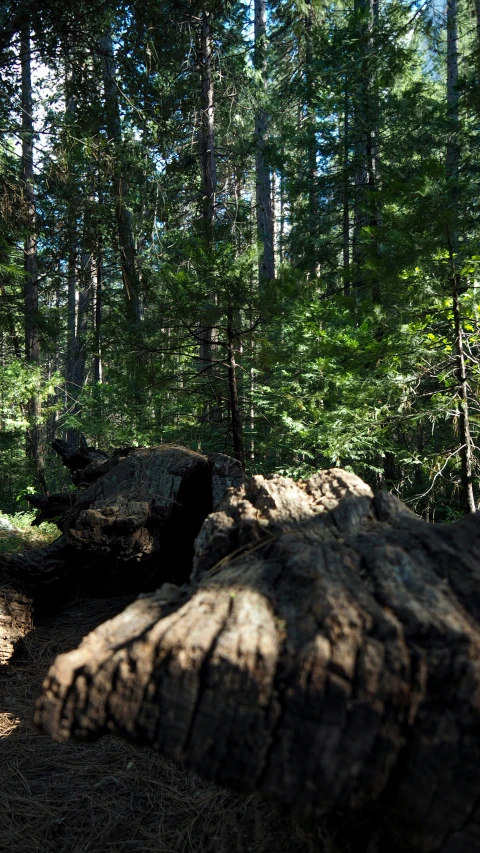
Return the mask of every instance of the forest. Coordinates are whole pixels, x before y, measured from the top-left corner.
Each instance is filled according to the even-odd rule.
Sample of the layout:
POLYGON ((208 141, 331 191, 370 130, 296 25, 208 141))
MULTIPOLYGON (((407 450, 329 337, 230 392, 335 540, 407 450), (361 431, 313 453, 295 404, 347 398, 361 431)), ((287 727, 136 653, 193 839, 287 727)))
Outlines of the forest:
POLYGON ((0 504, 6 513, 16 510, 27 493, 64 488, 67 480, 49 445, 57 437, 73 441, 83 434, 91 445, 104 449, 178 443, 202 452, 224 452, 237 458, 248 473, 277 473, 301 478, 333 465, 355 472, 373 487, 391 490, 427 521, 450 521, 475 510, 477 499, 479 404, 479 238, 480 4, 472 0, 324 3, 317 0, 263 0, 230 2, 78 0, 74 5, 33 1, 1 4, 0 161, 0 504))
POLYGON ((480 0, 337 0, 75 0, 0 0, 0 790, 0 849, 6 853, 355 853, 472 853, 480 849, 480 506, 478 435, 480 424, 480 0))

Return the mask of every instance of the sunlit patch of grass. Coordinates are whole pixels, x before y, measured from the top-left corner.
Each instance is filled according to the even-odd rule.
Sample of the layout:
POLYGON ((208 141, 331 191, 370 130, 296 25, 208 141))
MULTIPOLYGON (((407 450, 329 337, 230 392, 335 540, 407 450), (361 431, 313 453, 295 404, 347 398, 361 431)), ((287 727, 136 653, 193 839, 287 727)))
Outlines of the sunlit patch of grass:
POLYGON ((20 512, 10 515, 0 512, 0 553, 15 553, 43 546, 50 543, 60 535, 60 532, 55 524, 44 522, 38 527, 32 527, 31 524, 37 514, 34 512, 20 512), (1 524, 2 519, 12 524, 12 529, 2 529, 1 524))

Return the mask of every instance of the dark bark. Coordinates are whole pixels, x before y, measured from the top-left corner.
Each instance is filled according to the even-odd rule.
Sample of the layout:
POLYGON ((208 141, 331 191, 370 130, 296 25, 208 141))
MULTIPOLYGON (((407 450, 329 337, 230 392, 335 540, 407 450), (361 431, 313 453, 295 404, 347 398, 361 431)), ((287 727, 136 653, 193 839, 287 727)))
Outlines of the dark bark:
POLYGON ((255 148, 256 170, 257 235, 261 250, 259 261, 259 282, 261 288, 263 282, 273 279, 275 274, 273 208, 272 201, 272 184, 270 172, 266 157, 266 149, 268 138, 268 118, 264 103, 267 87, 266 19, 266 0, 255 0, 254 23, 255 48, 254 57, 254 65, 260 77, 260 92, 259 105, 255 114, 255 148))
POLYGON ((342 224, 344 292, 345 296, 350 296, 350 191, 349 168, 349 99, 347 79, 345 77, 344 102, 343 141, 343 214, 342 224))
MULTIPOLYGON (((40 349, 36 228, 36 218, 33 146, 34 135, 31 68, 30 25, 28 21, 22 28, 20 52, 21 64, 22 143, 22 179, 25 203, 25 220, 26 234, 24 246, 24 264, 25 354, 27 362, 36 367, 40 367, 40 349)), ((28 402, 28 417, 29 423, 26 436, 26 448, 40 488, 46 493, 47 487, 44 462, 43 435, 41 424, 41 396, 35 393, 28 402)))
POLYGON ((313 22, 313 13, 311 0, 306 0, 307 12, 304 23, 305 31, 305 93, 306 99, 305 108, 306 114, 305 118, 307 131, 307 184, 308 206, 308 220, 307 225, 309 237, 309 272, 311 280, 317 278, 320 272, 320 266, 317 259, 317 251, 316 244, 317 240, 319 212, 318 207, 316 114, 314 103, 315 82, 313 64, 312 30, 313 22))
MULTIPOLYGON (((357 76, 357 89, 354 100, 354 122, 352 132, 354 147, 355 177, 355 192, 353 242, 352 250, 355 269, 355 283, 358 287, 363 284, 364 273, 362 268, 366 255, 362 230, 368 226, 373 242, 371 251, 375 257, 378 251, 376 229, 380 223, 380 215, 378 199, 378 192, 380 181, 378 96, 376 82, 375 59, 375 35, 378 25, 378 17, 379 9, 377 0, 355 0, 354 6, 359 42, 362 52, 359 58, 359 67, 357 76)), ((370 292, 372 300, 377 303, 381 301, 380 284, 377 278, 373 277, 370 282, 370 292)))
POLYGON ((61 524, 60 519, 67 510, 71 509, 78 495, 73 492, 66 492, 62 493, 56 493, 48 495, 40 494, 33 494, 25 496, 27 500, 39 513, 32 523, 32 526, 38 526, 44 521, 54 519, 59 519, 59 526, 61 530, 61 524))
POLYGON ((203 225, 206 243, 210 245, 213 238, 213 225, 215 214, 215 195, 217 182, 214 131, 214 117, 215 113, 214 98, 213 67, 213 47, 211 25, 211 13, 205 8, 202 12, 201 27, 201 51, 200 55, 202 74, 201 105, 199 143, 203 216, 203 225))
POLYGON ((74 444, 57 438, 52 444, 52 448, 58 453, 62 460, 63 465, 69 469, 73 476, 76 472, 85 469, 90 465, 96 463, 101 463, 110 459, 109 455, 104 452, 88 446, 85 437, 82 436, 79 444, 74 444))
POLYGON ((243 429, 237 383, 237 372, 235 354, 235 346, 238 341, 238 336, 235 332, 233 322, 232 312, 230 308, 228 316, 227 329, 227 351, 228 381, 230 404, 231 426, 233 442, 234 456, 241 464, 243 470, 245 467, 245 456, 243 440, 243 429))
POLYGON ((229 486, 243 482, 245 477, 238 462, 218 453, 209 458, 173 444, 154 448, 118 450, 110 457, 85 445, 75 449, 59 440, 53 444, 72 473, 72 479, 82 486, 78 491, 44 498, 32 495, 32 503, 51 517, 61 516, 56 521, 64 535, 49 547, 19 555, 0 555, 0 581, 21 583, 21 590, 45 604, 46 597, 53 607, 69 592, 80 594, 125 594, 153 589, 164 581, 186 582, 190 576, 193 556, 193 543, 203 521, 229 486))
POLYGON ((352 475, 333 469, 298 484, 281 477, 254 477, 245 487, 228 492, 216 512, 207 518, 197 539, 192 586, 180 588, 168 583, 89 635, 76 651, 61 656, 51 669, 36 707, 35 723, 60 741, 70 737, 91 739, 114 732, 137 743, 151 745, 173 759, 180 759, 208 778, 246 793, 256 790, 284 811, 303 818, 331 814, 340 826, 372 820, 381 849, 405 853, 462 853, 479 848, 480 752, 477 739, 480 722, 480 515, 472 515, 452 525, 430 525, 415 517, 396 499, 382 492, 374 498, 368 487, 352 475))
MULTIPOLYGON (((103 273, 102 254, 101 247, 98 242, 97 247, 97 254, 94 262, 96 263, 96 273, 93 279, 93 301, 92 299, 93 311, 94 345, 94 382, 102 385, 103 379, 102 350, 102 337, 103 289, 103 273)), ((101 416, 101 411, 97 413, 101 416)))
MULTIPOLYGON (((213 64, 213 42, 211 25, 212 15, 208 9, 204 8, 201 15, 200 43, 201 89, 199 132, 198 139, 200 163, 202 209, 202 225, 206 248, 211 252, 213 245, 213 234, 215 215, 215 197, 217 182, 214 128, 215 120, 213 64)), ((197 336, 199 343, 199 351, 198 366, 207 379, 211 379, 214 341, 214 329, 209 318, 201 317, 197 336)), ((204 405, 204 419, 209 421, 210 415, 209 406, 204 405)), ((213 292, 209 297, 210 304, 215 305, 216 297, 213 292)))

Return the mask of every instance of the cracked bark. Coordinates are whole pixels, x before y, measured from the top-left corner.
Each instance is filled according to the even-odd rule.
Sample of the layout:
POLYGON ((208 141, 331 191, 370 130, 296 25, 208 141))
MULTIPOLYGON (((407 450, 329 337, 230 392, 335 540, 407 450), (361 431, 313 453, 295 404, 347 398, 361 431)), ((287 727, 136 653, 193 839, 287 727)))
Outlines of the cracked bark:
POLYGON ((31 628, 33 613, 55 610, 71 592, 77 595, 137 594, 170 581, 181 584, 187 581, 191 572, 194 539, 205 517, 219 501, 230 486, 240 484, 246 479, 238 462, 222 454, 214 454, 209 458, 180 447, 169 445, 151 448, 117 450, 111 457, 82 443, 78 448, 56 440, 54 446, 71 472, 73 481, 81 486, 79 490, 47 496, 39 494, 31 496, 31 502, 39 511, 37 522, 53 517, 63 534, 51 545, 18 554, 0 554, 0 663, 11 656, 15 641, 31 628))
POLYGON ((35 723, 60 741, 72 737, 93 739, 110 731, 159 750, 172 759, 181 759, 210 780, 246 793, 255 790, 295 817, 342 816, 339 826, 376 811, 375 828, 387 850, 420 853, 463 853, 480 845, 480 770, 478 736, 480 720, 480 598, 480 517, 477 513, 451 525, 430 525, 415 517, 395 497, 382 493, 374 497, 369 488, 354 476, 332 468, 298 485, 283 477, 255 477, 239 488, 228 490, 214 512, 205 521, 197 539, 191 586, 166 584, 90 634, 77 649, 56 659, 36 706, 35 723))

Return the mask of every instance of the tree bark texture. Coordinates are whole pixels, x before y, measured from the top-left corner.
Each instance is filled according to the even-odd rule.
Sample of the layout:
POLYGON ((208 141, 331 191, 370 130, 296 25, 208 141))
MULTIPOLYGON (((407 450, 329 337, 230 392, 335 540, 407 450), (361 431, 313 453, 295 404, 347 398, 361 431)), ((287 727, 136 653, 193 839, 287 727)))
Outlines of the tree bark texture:
POLYGON ((32 599, 14 587, 9 585, 0 584, 0 668, 8 663, 14 653, 16 644, 33 629, 33 604, 32 599))
POLYGON ((272 181, 266 157, 266 148, 268 137, 268 119, 264 102, 267 89, 267 59, 266 46, 267 42, 266 29, 266 0, 255 0, 254 19, 254 35, 255 41, 254 62, 255 68, 260 78, 260 92, 259 105, 255 114, 255 146, 256 168, 257 235, 261 250, 259 261, 259 280, 261 288, 263 282, 272 280, 275 276, 274 239, 274 217, 272 201, 272 181))
POLYGON ((31 495, 31 503, 39 510, 38 523, 47 518, 54 518, 63 535, 49 546, 20 554, 0 554, 0 582, 11 583, 21 592, 33 597, 43 607, 55 607, 68 594, 126 594, 154 589, 165 581, 187 582, 191 573, 194 541, 204 519, 216 505, 228 488, 243 483, 245 476, 238 462, 222 454, 214 454, 209 457, 172 445, 140 449, 129 448, 118 450, 110 457, 85 445, 75 448, 59 440, 53 443, 80 488, 76 491, 47 496, 31 495))
POLYGON ((431 525, 415 517, 402 503, 386 493, 375 495, 355 476, 332 468, 298 484, 282 477, 254 477, 242 487, 226 492, 216 511, 207 517, 197 538, 191 586, 166 584, 90 634, 76 650, 59 657, 51 668, 36 706, 35 723, 57 739, 92 739, 112 732, 181 760, 209 779, 246 793, 257 790, 283 810, 303 819, 331 814, 339 825, 372 814, 382 850, 409 853, 463 853, 480 848, 480 596, 480 516, 476 513, 452 525, 431 525))
MULTIPOLYGON (((25 351, 26 361, 37 368, 40 364, 40 344, 39 323, 37 250, 36 239, 36 218, 33 146, 34 131, 31 68, 31 54, 30 25, 28 21, 22 28, 20 53, 21 63, 22 142, 22 179, 25 203, 25 220, 26 234, 24 246, 24 265, 25 351)), ((45 474, 41 421, 41 398, 39 394, 34 394, 28 404, 29 424, 26 437, 27 455, 31 460, 38 483, 43 492, 48 492, 45 474)))

